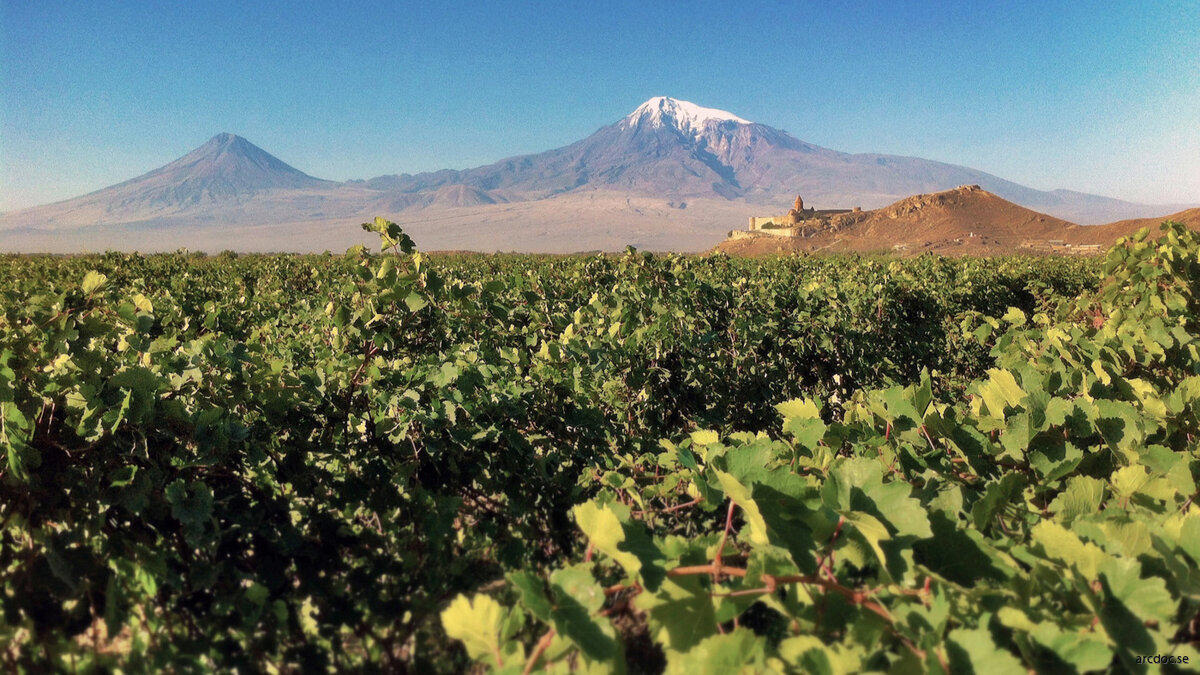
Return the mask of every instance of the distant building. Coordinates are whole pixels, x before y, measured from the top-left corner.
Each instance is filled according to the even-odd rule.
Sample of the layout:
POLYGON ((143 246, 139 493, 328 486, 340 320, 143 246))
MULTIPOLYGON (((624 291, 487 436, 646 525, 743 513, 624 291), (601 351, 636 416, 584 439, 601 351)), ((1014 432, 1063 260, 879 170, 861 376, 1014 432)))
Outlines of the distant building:
POLYGON ((1028 240, 1021 242, 1020 248, 1027 249, 1038 252, 1072 255, 1096 255, 1102 253, 1104 249, 1101 245, 1097 244, 1074 245, 1058 239, 1051 240, 1028 240))
POLYGON ((812 207, 805 208, 802 197, 798 195, 791 210, 785 215, 749 218, 748 231, 779 236, 810 236, 817 231, 830 228, 830 218, 838 215, 863 212, 860 206, 849 209, 833 209, 817 210, 812 207))

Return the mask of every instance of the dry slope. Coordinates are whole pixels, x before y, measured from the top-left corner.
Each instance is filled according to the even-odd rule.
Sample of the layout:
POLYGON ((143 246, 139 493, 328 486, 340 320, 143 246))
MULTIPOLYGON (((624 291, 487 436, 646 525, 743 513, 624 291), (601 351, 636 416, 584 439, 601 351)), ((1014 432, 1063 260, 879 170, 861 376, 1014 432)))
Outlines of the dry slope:
POLYGON ((1016 250, 1023 241, 1057 239, 1070 240, 1072 233, 1082 227, 1066 221, 1022 207, 973 185, 937 193, 916 195, 875 210, 836 215, 814 228, 810 237, 782 238, 767 235, 724 242, 718 248, 733 254, 749 255, 778 251, 828 250, 833 251, 863 251, 896 250, 911 254, 929 251, 947 254, 994 254, 1016 250))
POLYGON ((1132 235, 1142 228, 1150 228, 1151 236, 1157 236, 1159 232, 1158 226, 1164 221, 1170 220, 1182 223, 1192 229, 1200 232, 1200 208, 1193 208, 1161 217, 1133 219, 1119 221, 1103 225, 1084 227, 1079 228, 1072 233, 1071 243, 1109 245, 1119 237, 1132 235))

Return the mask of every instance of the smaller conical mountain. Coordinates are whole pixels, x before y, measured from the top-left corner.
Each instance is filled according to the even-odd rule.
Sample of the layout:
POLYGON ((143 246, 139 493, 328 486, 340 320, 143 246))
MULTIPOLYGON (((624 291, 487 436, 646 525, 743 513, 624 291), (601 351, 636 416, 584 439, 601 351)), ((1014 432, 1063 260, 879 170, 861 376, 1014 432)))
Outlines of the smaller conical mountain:
POLYGON ((132 179, 73 199, 6 215, 6 225, 35 227, 45 229, 143 221, 189 213, 199 213, 215 207, 226 207, 248 202, 266 192, 284 190, 300 190, 333 186, 332 182, 312 177, 280 160, 242 137, 222 132, 186 155, 164 166, 132 179))
POLYGON ((324 185, 330 182, 310 176, 278 159, 242 137, 222 132, 188 154, 158 169, 102 191, 121 191, 136 200, 169 206, 184 206, 209 201, 219 201, 243 198, 264 190, 279 189, 299 189, 324 185))

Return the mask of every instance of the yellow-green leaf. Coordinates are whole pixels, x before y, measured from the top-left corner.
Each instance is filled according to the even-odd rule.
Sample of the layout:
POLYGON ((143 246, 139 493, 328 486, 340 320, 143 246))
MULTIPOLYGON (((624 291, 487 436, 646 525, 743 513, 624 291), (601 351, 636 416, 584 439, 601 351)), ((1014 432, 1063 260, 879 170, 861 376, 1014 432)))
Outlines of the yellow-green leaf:
POLYGON ((620 545, 625 539, 625 534, 620 520, 608 505, 601 506, 594 502, 587 502, 576 506, 573 510, 577 524, 587 537, 594 548, 610 557, 620 565, 630 577, 636 577, 641 568, 641 562, 637 556, 630 552, 621 550, 620 545))
POLYGON ((1019 406, 1026 394, 1016 381, 1012 373, 1004 370, 996 369, 988 369, 989 379, 980 386, 979 391, 991 415, 995 417, 1003 417, 1005 406, 1019 406))
POLYGON ((90 294, 102 287, 107 281, 107 276, 94 270, 88 272, 85 276, 82 283, 82 289, 84 293, 90 294))
POLYGON ((767 526, 762 514, 752 497, 751 490, 729 474, 718 470, 713 470, 723 490, 743 511, 746 521, 750 528, 750 541, 757 545, 765 545, 769 543, 767 526))
POLYGON ((447 635, 462 642, 472 660, 486 660, 500 666, 501 652, 500 632, 504 614, 502 606, 490 596, 480 594, 468 599, 465 595, 458 595, 441 614, 442 623, 447 635))
POLYGON ((1059 561, 1068 567, 1073 566, 1090 581, 1097 577, 1100 565, 1109 557, 1096 545, 1082 541, 1077 535, 1053 521, 1043 520, 1032 528, 1032 536, 1034 541, 1040 544, 1050 557, 1059 561))

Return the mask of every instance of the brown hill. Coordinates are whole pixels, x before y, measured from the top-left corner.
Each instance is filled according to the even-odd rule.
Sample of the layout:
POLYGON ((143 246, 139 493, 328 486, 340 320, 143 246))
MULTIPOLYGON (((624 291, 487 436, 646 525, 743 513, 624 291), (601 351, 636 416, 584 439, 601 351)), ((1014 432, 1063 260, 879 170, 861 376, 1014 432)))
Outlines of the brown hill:
POLYGON ((1174 220, 1200 232, 1200 207, 1161 217, 1124 220, 1104 225, 1082 226, 1025 208, 1005 200, 974 184, 939 193, 916 195, 876 210, 840 214, 803 222, 802 237, 785 237, 754 233, 738 233, 717 246, 715 250, 744 256, 807 251, 891 251, 909 255, 931 252, 948 255, 987 255, 1017 253, 1067 253, 1094 252, 1077 247, 1110 246, 1118 239, 1148 227, 1155 236, 1162 221, 1174 220))
POLYGON ((1149 228, 1152 237, 1160 234, 1159 225, 1167 220, 1179 222, 1194 230, 1200 231, 1200 207, 1182 211, 1161 217, 1124 220, 1104 225, 1081 227, 1074 231, 1068 240, 1072 243, 1109 245, 1120 237, 1129 236, 1144 228, 1149 228))
POLYGON ((917 195, 903 199, 881 209, 835 215, 806 227, 806 237, 780 237, 764 235, 728 240, 717 248, 731 254, 748 255, 780 251, 875 251, 890 250, 913 254, 929 251, 944 254, 968 254, 983 255, 1010 252, 1031 241, 1069 240, 1073 231, 1080 229, 1078 225, 1019 206, 973 184, 943 192, 917 195))

